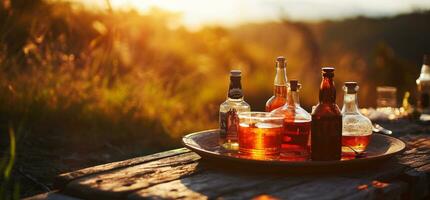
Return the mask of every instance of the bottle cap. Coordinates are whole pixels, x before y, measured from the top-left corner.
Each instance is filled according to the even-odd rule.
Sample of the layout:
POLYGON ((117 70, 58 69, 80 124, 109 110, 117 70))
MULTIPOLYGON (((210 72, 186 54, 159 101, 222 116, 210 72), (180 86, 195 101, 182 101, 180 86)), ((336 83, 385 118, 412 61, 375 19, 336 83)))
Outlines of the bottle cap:
POLYGON ((344 86, 344 90, 348 93, 346 94, 353 94, 357 93, 359 87, 358 86, 357 82, 345 82, 344 86))
POLYGON ((276 60, 278 62, 285 62, 285 57, 283 56, 278 56, 276 60))
POLYGON ((423 57, 423 64, 426 65, 430 65, 430 54, 425 54, 423 57))
POLYGON ((239 99, 243 97, 243 95, 241 87, 241 70, 231 70, 230 73, 230 84, 228 93, 228 97, 234 99, 239 99))
POLYGON ((289 81, 290 83, 290 90, 293 91, 297 91, 299 89, 300 83, 299 85, 298 80, 291 80, 289 81))
POLYGON ((286 66, 286 61, 285 57, 281 56, 278 56, 276 60, 277 62, 276 67, 279 68, 285 68, 286 66))
POLYGON ((241 70, 231 70, 230 72, 230 76, 233 77, 241 77, 241 70))
POLYGON ((334 68, 332 67, 322 67, 322 74, 324 77, 333 78, 334 76, 334 68))
POLYGON ((325 73, 333 73, 334 71, 334 67, 322 67, 322 71, 325 73))

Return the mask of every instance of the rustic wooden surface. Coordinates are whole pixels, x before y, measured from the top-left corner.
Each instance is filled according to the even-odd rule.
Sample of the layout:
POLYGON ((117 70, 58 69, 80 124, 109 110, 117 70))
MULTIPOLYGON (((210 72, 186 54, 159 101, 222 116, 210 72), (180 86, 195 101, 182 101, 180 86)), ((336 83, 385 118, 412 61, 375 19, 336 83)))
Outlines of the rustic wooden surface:
POLYGON ((250 170, 249 166, 240 166, 239 169, 229 170, 214 163, 204 161, 196 154, 184 148, 118 162, 97 166, 59 175, 56 180, 55 185, 59 191, 39 195, 28 199, 161 199, 171 199, 175 198, 188 199, 212 199, 216 198, 231 199, 269 198, 292 199, 426 199, 430 197, 430 130, 430 126, 407 122, 388 123, 383 125, 394 131, 395 135, 407 142, 408 146, 407 151, 396 158, 374 167, 351 172, 341 172, 334 174, 298 174, 258 172, 250 170))

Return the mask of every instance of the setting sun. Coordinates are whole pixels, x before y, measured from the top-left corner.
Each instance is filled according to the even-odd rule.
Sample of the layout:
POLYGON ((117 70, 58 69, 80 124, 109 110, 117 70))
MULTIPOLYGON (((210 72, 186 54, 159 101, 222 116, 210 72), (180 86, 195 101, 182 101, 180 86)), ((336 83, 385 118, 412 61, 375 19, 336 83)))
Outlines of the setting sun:
MULTIPOLYGON (((397 0, 381 0, 377 1, 369 0, 360 1, 350 0, 341 1, 331 0, 309 0, 305 1, 299 0, 239 0, 235 1, 227 0, 159 0, 110 0, 111 6, 115 9, 134 9, 140 12, 146 12, 154 7, 160 8, 168 11, 181 13, 185 25, 194 28, 199 27, 204 24, 219 24, 232 26, 241 23, 248 22, 278 20, 286 17, 297 20, 305 20, 338 19, 348 17, 361 15, 366 16, 390 16, 401 13, 409 12, 413 10, 420 10, 430 8, 430 1, 416 0, 407 1, 397 0)), ((103 0, 83 1, 85 0, 71 0, 73 1, 82 2, 87 5, 94 5, 100 8, 108 8, 107 1, 103 0)))

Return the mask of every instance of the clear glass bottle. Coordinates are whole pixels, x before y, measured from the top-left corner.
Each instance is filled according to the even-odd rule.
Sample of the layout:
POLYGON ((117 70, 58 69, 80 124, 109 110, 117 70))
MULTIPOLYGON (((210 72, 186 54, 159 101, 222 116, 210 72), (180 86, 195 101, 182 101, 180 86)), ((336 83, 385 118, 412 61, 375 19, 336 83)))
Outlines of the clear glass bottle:
POLYGON ((322 80, 319 92, 319 104, 313 109, 311 125, 311 158, 316 161, 320 161, 341 160, 342 121, 342 116, 339 108, 336 103, 336 90, 333 79, 334 77, 334 67, 322 67, 322 80))
POLYGON ((305 160, 309 157, 310 147, 311 116, 309 113, 300 106, 299 93, 300 85, 297 80, 289 80, 289 88, 287 97, 287 101, 285 105, 272 111, 271 113, 279 114, 283 114, 285 116, 284 123, 284 131, 282 143, 282 156, 283 156, 290 160, 305 160))
POLYGON ((372 132, 372 124, 370 120, 359 112, 357 100, 357 92, 359 87, 356 82, 346 82, 343 88, 345 93, 344 96, 344 102, 342 110, 342 121, 343 125, 342 130, 342 152, 348 154, 355 154, 355 152, 361 153, 365 150, 369 143, 372 132))
POLYGON ((219 124, 220 128, 219 143, 220 146, 228 150, 238 150, 238 135, 239 124, 238 113, 243 112, 248 112, 251 110, 249 104, 244 101, 241 83, 241 70, 231 70, 230 75, 230 82, 227 100, 220 105, 219 116, 219 124))
POLYGON ((286 102, 288 83, 286 72, 286 61, 284 57, 283 56, 279 56, 276 60, 276 75, 274 81, 274 94, 266 103, 266 112, 269 112, 275 109, 283 106, 286 102))
POLYGON ((425 118, 430 118, 430 55, 424 55, 423 60, 423 64, 421 69, 421 73, 419 77, 416 81, 418 93, 419 94, 418 103, 418 111, 422 113, 422 117, 427 115, 428 117, 425 118))

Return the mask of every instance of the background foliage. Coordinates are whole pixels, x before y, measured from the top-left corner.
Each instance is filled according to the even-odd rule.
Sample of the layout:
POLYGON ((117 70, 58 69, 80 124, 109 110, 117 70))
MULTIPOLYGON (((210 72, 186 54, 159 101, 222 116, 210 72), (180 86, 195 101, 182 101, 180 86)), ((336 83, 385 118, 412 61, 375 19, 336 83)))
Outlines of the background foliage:
POLYGON ((190 31, 181 25, 180 15, 155 8, 145 14, 129 11, 90 11, 77 5, 54 1, 2 0, 0 6, 0 150, 7 161, 11 144, 9 137, 9 128, 16 129, 16 162, 12 171, 13 182, 22 183, 21 196, 27 196, 51 188, 52 177, 58 173, 96 164, 154 152, 180 146, 179 137, 188 132, 217 127, 217 117, 218 105, 225 99, 228 83, 228 73, 230 69, 241 69, 246 99, 254 110, 263 110, 265 101, 271 96, 274 73, 274 58, 282 54, 288 59, 288 78, 298 78, 303 84, 301 101, 308 109, 317 102, 317 93, 320 80, 320 65, 336 66, 336 82, 338 89, 338 104, 342 104, 342 92, 340 88, 344 81, 358 81, 360 85, 360 106, 375 106, 375 86, 380 85, 391 85, 399 88, 399 99, 405 91, 414 92, 415 81, 419 73, 422 54, 430 52, 429 26, 430 12, 423 11, 386 18, 375 18, 358 17, 339 21, 307 22, 292 21, 282 16, 277 22, 251 23, 229 28, 217 26, 207 26, 195 31, 190 31), (28 176, 33 177, 36 181, 29 181, 28 176))

